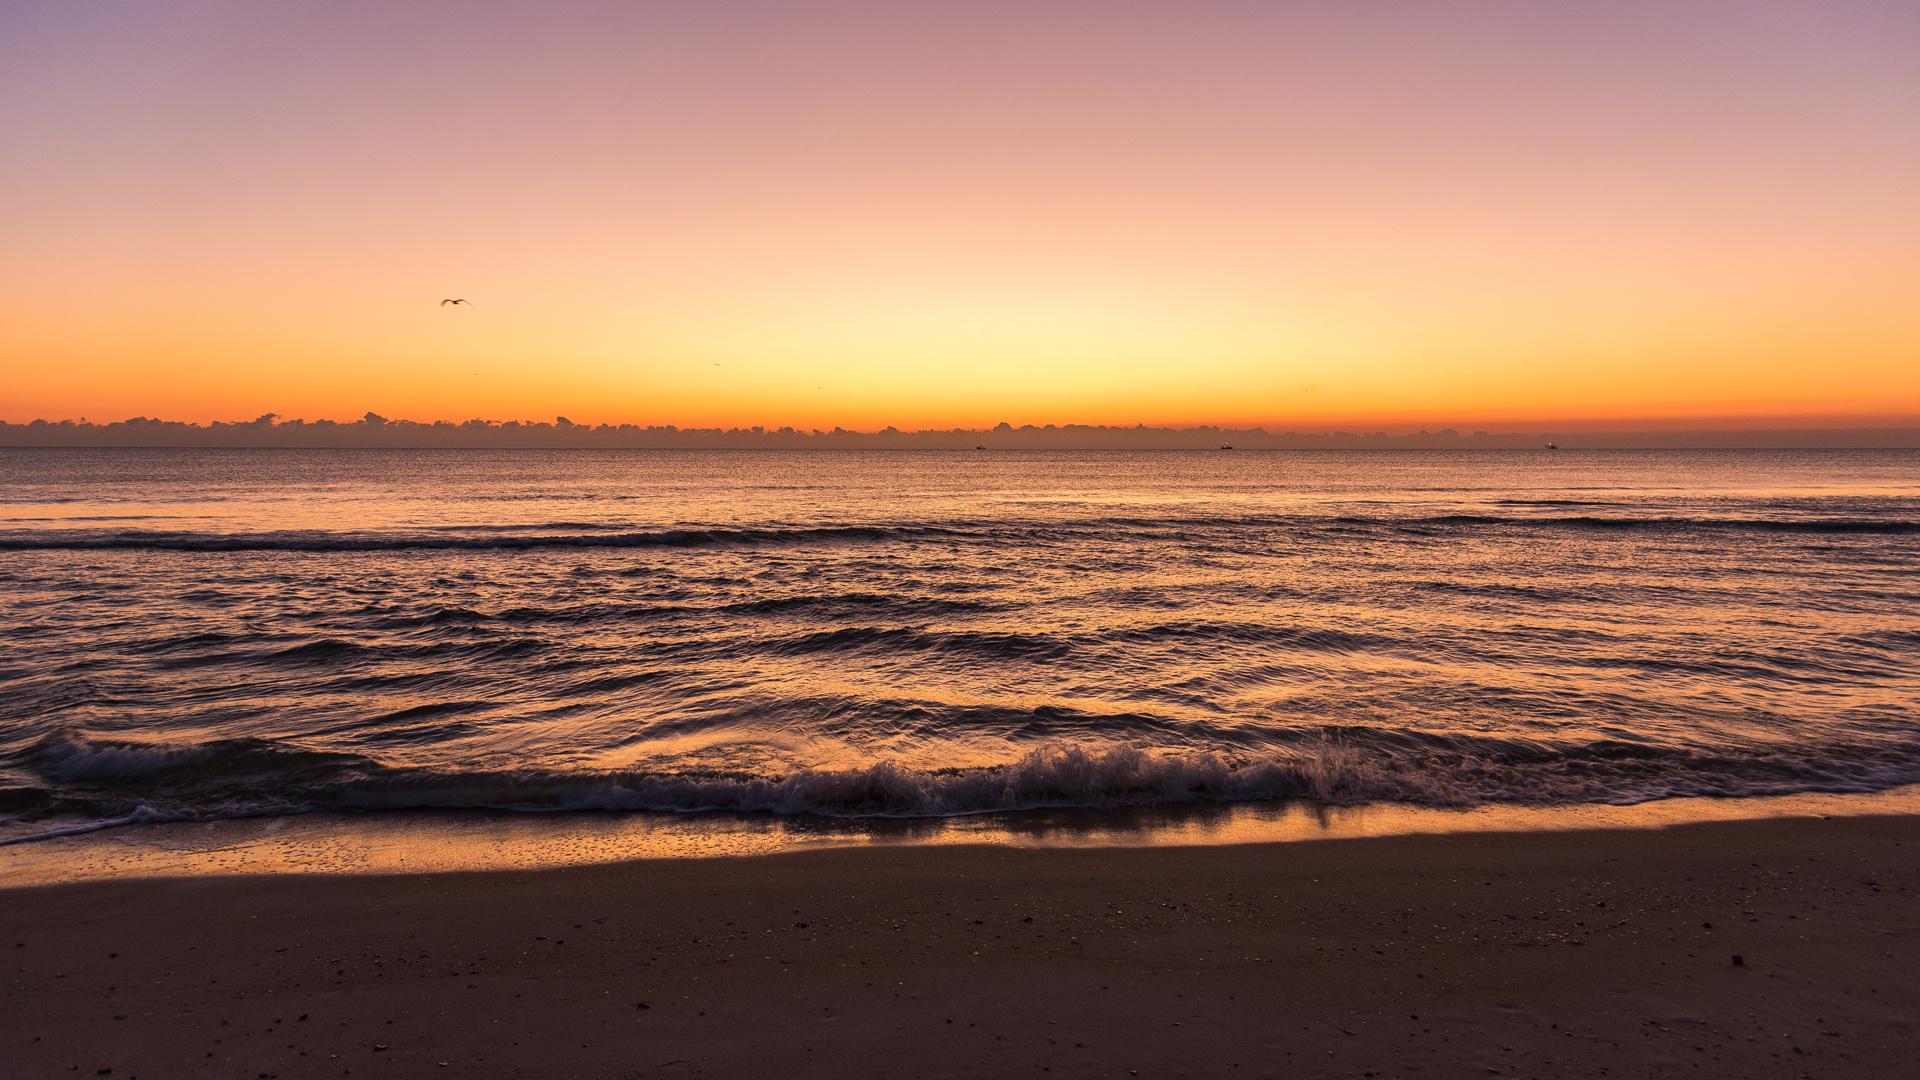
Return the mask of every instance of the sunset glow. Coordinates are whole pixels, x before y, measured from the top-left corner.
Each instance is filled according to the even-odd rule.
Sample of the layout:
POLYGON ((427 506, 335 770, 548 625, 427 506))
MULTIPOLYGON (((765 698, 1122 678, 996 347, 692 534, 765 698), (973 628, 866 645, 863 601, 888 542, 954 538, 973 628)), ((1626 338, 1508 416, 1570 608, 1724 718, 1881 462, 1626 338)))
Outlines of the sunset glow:
POLYGON ((1897 4, 805 4, 708 3, 539 5, 12 4, 0 18, 0 131, 13 165, 0 178, 1 419, 355 417, 367 410, 423 420, 568 416, 580 423, 945 427, 1019 423, 1335 425, 1821 417, 1843 424, 1920 415, 1920 13, 1897 4))

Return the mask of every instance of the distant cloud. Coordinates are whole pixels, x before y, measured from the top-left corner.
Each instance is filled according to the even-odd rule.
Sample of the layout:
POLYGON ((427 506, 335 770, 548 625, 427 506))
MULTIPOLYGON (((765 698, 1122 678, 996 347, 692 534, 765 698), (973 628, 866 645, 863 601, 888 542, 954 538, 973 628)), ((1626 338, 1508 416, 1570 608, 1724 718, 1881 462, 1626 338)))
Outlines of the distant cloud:
POLYGON ((473 419, 462 422, 391 419, 370 411, 354 422, 283 420, 271 412, 247 421, 201 424, 141 417, 103 424, 71 420, 0 424, 0 446, 25 447, 685 448, 734 449, 1175 449, 1220 450, 1225 443, 1236 449, 1399 449, 1432 448, 1539 449, 1551 440, 1566 448, 1793 447, 1920 447, 1920 427, 1682 430, 1554 431, 1463 434, 1452 428, 1397 435, 1382 431, 1273 432, 1203 425, 1186 428, 1066 424, 1016 427, 1004 421, 993 428, 903 431, 890 426, 876 432, 778 427, 682 428, 671 425, 576 424, 563 416, 547 421, 473 419))

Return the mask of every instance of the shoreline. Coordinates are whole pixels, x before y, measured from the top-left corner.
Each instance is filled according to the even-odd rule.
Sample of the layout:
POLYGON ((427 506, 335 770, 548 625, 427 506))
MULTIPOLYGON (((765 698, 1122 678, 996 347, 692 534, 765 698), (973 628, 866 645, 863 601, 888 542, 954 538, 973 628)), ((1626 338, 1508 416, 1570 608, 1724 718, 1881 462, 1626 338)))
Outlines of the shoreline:
POLYGON ((806 815, 592 811, 537 812, 477 809, 329 812, 197 822, 124 823, 41 837, 15 836, 0 846, 0 888, 123 878, 250 874, 388 874, 550 869, 650 859, 739 857, 836 847, 982 845, 1021 848, 1143 848, 1288 843, 1387 836, 1662 828, 1696 823, 1798 817, 1920 816, 1920 784, 1869 793, 1673 798, 1625 806, 1594 804, 1535 806, 1490 803, 1463 809, 1384 803, 1337 806, 1296 801, 1180 804, 1103 810, 1059 808, 932 818, 834 818, 806 815))
POLYGON ((1920 975, 1910 962, 1920 931, 1920 815, 1706 821, 1658 828, 1414 834, 1271 843, 1133 847, 892 844, 827 847, 721 859, 658 859, 494 872, 153 877, 7 888, 0 914, 14 966, 0 1002, 11 1018, 6 1052, 27 1075, 318 1077, 351 1075, 618 1076, 741 1075, 774 1067, 798 1076, 1610 1076, 1897 1075, 1920 1049, 1920 975))

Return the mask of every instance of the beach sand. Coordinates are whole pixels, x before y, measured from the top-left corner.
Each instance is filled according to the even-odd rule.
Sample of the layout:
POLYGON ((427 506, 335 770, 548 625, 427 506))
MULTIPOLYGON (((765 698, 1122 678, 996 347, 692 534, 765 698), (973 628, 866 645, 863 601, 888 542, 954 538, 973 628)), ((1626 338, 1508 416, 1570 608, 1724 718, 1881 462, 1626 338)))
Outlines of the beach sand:
POLYGON ((0 1071, 11 1077, 672 1077, 1038 1077, 1909 1076, 1920 1058, 1920 816, 1721 822, 1656 829, 1413 836, 1228 846, 1079 848, 876 846, 491 873, 215 876, 81 882, 0 892, 8 972, 0 1002, 0 1071))

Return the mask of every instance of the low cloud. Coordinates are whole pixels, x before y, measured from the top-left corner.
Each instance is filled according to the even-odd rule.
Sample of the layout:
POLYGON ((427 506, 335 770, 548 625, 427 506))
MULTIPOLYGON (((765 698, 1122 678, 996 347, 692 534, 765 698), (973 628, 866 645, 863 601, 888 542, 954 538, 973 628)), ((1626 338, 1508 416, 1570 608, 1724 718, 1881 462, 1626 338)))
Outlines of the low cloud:
POLYGON ((1499 433, 1451 429, 1394 434, 1383 431, 1270 431, 1202 425, 1184 428, 1135 426, 999 424, 993 428, 903 431, 890 426, 878 431, 799 429, 788 426, 682 428, 671 425, 576 424, 562 416, 550 421, 472 419, 462 422, 391 419, 370 411, 354 422, 283 420, 272 412, 248 421, 201 424, 141 417, 103 424, 71 420, 0 424, 0 446, 92 447, 627 448, 790 449, 1114 449, 1507 448, 1544 448, 1549 441, 1563 448, 1818 447, 1920 447, 1920 427, 1814 429, 1553 431, 1499 433))

